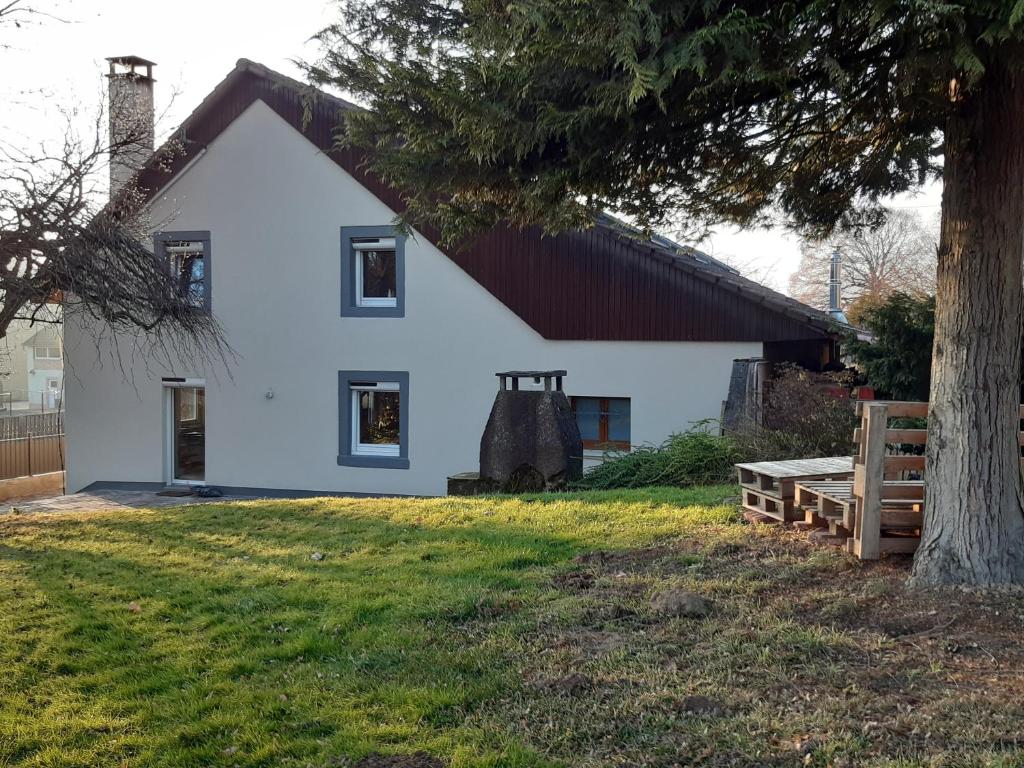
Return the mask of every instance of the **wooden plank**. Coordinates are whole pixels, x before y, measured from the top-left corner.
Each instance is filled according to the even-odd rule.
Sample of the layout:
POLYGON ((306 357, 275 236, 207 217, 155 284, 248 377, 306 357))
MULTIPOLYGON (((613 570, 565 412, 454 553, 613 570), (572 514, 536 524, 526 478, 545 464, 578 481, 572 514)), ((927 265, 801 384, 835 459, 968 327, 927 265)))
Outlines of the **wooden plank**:
POLYGON ((863 490, 855 517, 854 541, 855 553, 860 559, 877 559, 879 555, 879 541, 881 529, 882 491, 888 413, 887 405, 870 403, 864 407, 865 423, 864 446, 865 463, 861 474, 863 490))
POLYGON ((885 458, 885 468, 886 472, 914 471, 923 471, 925 467, 925 456, 904 456, 887 455, 885 458))
POLYGON ((796 519, 794 514, 793 501, 789 499, 781 499, 747 488, 742 489, 743 508, 755 512, 769 516, 784 522, 796 519))
POLYGON ((863 497, 864 491, 866 468, 863 464, 856 467, 853 480, 852 491, 855 496, 863 497))
POLYGON ((881 495, 884 500, 897 500, 908 499, 918 501, 924 500, 924 481, 884 481, 881 487, 881 495))
MULTIPOLYGON (((885 403, 889 408, 889 414, 890 418, 927 418, 928 403, 924 402, 910 401, 858 401, 856 405, 856 411, 857 415, 861 415, 865 404, 870 403, 885 403)), ((1019 405, 1019 418, 1024 420, 1024 404, 1019 405)))
MULTIPOLYGON (((877 401, 858 401, 856 409, 857 414, 862 415, 864 408, 868 405, 877 404, 886 406, 888 410, 888 418, 923 418, 927 417, 928 407, 928 402, 908 401, 877 401)), ((1021 412, 1024 413, 1024 407, 1021 412)))
POLYGON ((904 444, 925 445, 927 438, 927 429, 890 429, 885 431, 885 442, 889 444, 904 444))
POLYGON ((921 511, 916 511, 912 508, 908 509, 900 510, 888 508, 881 511, 881 528, 889 529, 894 528, 920 528, 923 523, 923 515, 921 511))
POLYGON ((767 475, 775 479, 785 479, 794 480, 802 478, 810 479, 823 476, 836 476, 845 473, 852 473, 852 457, 848 456, 841 457, 831 457, 770 462, 740 463, 735 465, 737 469, 746 470, 759 475, 767 475))

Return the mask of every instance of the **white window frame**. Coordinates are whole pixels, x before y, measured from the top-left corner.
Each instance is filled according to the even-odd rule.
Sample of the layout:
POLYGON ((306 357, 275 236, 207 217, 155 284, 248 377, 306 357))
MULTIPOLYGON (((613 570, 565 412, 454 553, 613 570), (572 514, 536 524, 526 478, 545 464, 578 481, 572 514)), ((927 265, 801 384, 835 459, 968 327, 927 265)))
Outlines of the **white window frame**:
POLYGON ((38 346, 34 347, 34 355, 36 360, 61 360, 62 358, 59 346, 50 346, 38 346), (54 349, 57 353, 54 357, 48 353, 54 349), (43 354, 39 353, 41 349, 45 352, 43 354))
POLYGON ((377 238, 353 241, 351 246, 354 252, 355 292, 356 307, 398 307, 397 262, 397 242, 395 238, 377 238), (396 261, 396 284, 395 288, 396 296, 392 297, 365 297, 363 291, 364 260, 363 251, 393 251, 396 261))
POLYGON ((361 392, 398 392, 401 399, 400 386, 398 382, 379 381, 381 382, 363 382, 350 384, 351 430, 351 444, 352 454, 358 456, 400 456, 401 428, 401 419, 399 423, 399 442, 392 444, 365 444, 360 442, 359 437, 361 392))

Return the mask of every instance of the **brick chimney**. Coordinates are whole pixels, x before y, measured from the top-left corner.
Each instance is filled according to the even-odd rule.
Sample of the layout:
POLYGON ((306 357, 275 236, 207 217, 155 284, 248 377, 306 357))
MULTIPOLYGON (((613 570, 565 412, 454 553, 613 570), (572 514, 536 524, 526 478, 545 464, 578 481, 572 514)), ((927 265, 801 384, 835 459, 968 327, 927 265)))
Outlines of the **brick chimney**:
POLYGON ((119 192, 144 163, 154 150, 154 82, 152 70, 156 63, 135 56, 108 57, 109 66, 108 83, 109 106, 110 174, 110 197, 119 192))

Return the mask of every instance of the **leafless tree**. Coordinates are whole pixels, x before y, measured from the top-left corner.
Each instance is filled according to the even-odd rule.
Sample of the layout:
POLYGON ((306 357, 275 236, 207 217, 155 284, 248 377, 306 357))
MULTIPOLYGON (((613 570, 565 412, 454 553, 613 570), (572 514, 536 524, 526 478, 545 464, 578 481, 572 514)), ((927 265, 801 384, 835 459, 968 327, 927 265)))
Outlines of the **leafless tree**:
MULTIPOLYGON (((55 305, 67 316, 77 313, 79 322, 97 338, 131 344, 132 354, 143 353, 172 359, 223 358, 227 350, 217 322, 210 314, 196 308, 183 288, 182 277, 151 252, 147 234, 155 223, 148 220, 138 191, 130 183, 108 202, 105 182, 111 157, 136 152, 142 136, 122 135, 114 145, 106 137, 104 109, 99 109, 84 131, 79 129, 68 113, 62 141, 26 148, 0 136, 0 339, 13 321, 53 322, 55 305)), ((31 11, 19 0, 5 4, 0 0, 0 26, 31 11)))
POLYGON ((897 291, 915 295, 932 295, 935 291, 938 230, 915 211, 906 209, 888 209, 883 220, 837 232, 832 238, 824 241, 804 241, 801 246, 800 266, 790 279, 789 287, 791 295, 807 304, 824 309, 828 308, 830 260, 833 250, 838 248, 842 258, 842 302, 844 309, 863 298, 883 298, 897 291))

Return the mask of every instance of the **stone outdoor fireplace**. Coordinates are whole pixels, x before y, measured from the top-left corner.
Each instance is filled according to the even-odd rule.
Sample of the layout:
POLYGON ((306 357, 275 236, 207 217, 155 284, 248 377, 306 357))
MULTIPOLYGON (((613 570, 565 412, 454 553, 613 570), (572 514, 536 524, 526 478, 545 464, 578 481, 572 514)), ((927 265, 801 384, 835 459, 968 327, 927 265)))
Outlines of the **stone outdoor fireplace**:
POLYGON ((574 414, 562 387, 565 370, 545 371, 508 371, 496 373, 500 383, 480 445, 480 469, 478 473, 464 473, 449 478, 448 491, 450 495, 463 495, 490 491, 519 492, 557 489, 582 476, 582 442, 574 414), (543 383, 543 388, 524 388, 520 385, 523 380, 543 383))

